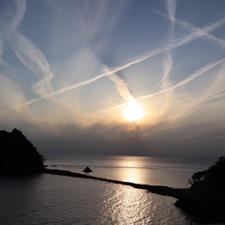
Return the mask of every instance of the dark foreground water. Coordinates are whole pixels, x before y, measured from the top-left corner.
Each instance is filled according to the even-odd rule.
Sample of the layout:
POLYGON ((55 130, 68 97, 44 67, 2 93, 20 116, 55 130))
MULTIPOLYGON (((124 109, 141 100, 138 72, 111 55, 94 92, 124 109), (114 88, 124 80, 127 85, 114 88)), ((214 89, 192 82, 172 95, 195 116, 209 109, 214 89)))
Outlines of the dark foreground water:
MULTIPOLYGON (((109 225, 113 224, 124 225, 140 224, 167 225, 181 225, 190 224, 190 219, 181 211, 174 206, 175 199, 150 193, 144 190, 141 190, 126 186, 92 180, 51 175, 46 174, 29 178, 0 178, 0 225, 39 225, 43 224, 62 225, 78 224, 81 225, 109 225)), ((180 160, 161 158, 137 157, 96 157, 88 156, 82 157, 78 157, 67 159, 51 159, 46 162, 53 168, 61 168, 79 172, 87 165, 94 169, 93 175, 140 183, 167 185, 177 187, 183 187, 188 186, 187 180, 194 171, 207 168, 211 161, 203 161, 200 163, 196 161, 180 160)))

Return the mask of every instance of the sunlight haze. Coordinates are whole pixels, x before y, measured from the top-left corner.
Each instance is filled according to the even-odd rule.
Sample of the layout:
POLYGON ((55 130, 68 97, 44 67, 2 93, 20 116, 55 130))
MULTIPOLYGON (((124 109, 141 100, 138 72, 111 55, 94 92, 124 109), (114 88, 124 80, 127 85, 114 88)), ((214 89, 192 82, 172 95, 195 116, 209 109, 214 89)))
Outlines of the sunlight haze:
POLYGON ((164 155, 211 156, 224 154, 225 94, 225 1, 221 0, 173 1, 155 0, 134 1, 130 0, 118 1, 74 1, 48 0, 44 1, 2 0, 0 11, 0 121, 1 129, 12 130, 15 126, 30 137, 41 152, 53 153, 57 152, 87 154, 94 153, 101 154, 164 155))

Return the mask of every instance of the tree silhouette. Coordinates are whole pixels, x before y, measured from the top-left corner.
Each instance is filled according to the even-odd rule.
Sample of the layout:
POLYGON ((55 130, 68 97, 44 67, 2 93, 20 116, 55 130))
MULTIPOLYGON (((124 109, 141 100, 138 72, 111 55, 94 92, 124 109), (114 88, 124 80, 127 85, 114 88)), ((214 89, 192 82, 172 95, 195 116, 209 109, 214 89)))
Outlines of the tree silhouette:
POLYGON ((209 169, 202 171, 194 173, 190 180, 191 186, 187 193, 183 197, 179 198, 175 205, 184 210, 188 212, 198 220, 202 222, 225 222, 225 162, 225 157, 220 157, 213 166, 209 167, 209 169))
POLYGON ((219 188, 224 190, 225 186, 225 157, 220 157, 216 163, 208 169, 206 170, 194 173, 190 181, 193 187, 194 186, 202 184, 207 185, 212 185, 217 187, 217 189, 219 188))
POLYGON ((38 152, 31 142, 24 136, 22 132, 14 128, 12 132, 2 131, 0 131, 0 173, 11 173, 15 174, 26 173, 33 173, 42 172, 44 168, 43 161, 44 161, 44 157, 39 153, 38 152))

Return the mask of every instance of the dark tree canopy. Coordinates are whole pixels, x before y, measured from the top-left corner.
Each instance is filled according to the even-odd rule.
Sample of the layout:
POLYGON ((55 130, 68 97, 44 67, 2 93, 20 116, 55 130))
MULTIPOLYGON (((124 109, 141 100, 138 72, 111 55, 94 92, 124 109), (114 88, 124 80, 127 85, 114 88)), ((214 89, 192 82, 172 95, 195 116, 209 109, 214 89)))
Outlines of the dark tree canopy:
POLYGON ((190 181, 190 182, 192 185, 193 186, 202 184, 206 185, 210 185, 217 186, 217 189, 220 188, 223 190, 225 189, 225 157, 220 157, 216 163, 208 169, 203 171, 197 172, 194 174, 193 175, 190 181))
POLYGON ((179 199, 175 204, 182 209, 187 211, 196 218, 200 221, 209 222, 225 222, 225 162, 225 157, 220 157, 216 163, 210 167, 206 170, 194 173, 190 181, 191 186, 186 195, 179 199))
POLYGON ((43 156, 39 153, 30 141, 24 136, 22 132, 14 128, 12 132, 2 131, 0 131, 0 173, 4 174, 5 173, 19 174, 22 173, 35 173, 42 172, 44 168, 43 162, 44 160, 43 156))

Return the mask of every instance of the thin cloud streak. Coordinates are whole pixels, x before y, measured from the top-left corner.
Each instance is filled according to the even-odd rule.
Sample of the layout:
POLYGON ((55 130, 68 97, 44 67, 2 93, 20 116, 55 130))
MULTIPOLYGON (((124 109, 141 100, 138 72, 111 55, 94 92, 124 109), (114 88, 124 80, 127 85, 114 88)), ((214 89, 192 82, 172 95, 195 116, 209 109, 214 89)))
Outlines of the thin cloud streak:
MULTIPOLYGON (((171 53, 171 51, 168 51, 165 58, 164 58, 162 63, 163 69, 163 76, 159 83, 161 85, 161 89, 164 89, 172 85, 172 83, 170 79, 170 74, 173 68, 173 59, 171 53)), ((169 41, 172 41, 172 39, 174 35, 174 30, 175 22, 174 24, 175 19, 176 7, 176 0, 166 0, 166 4, 168 13, 169 18, 170 16, 171 25, 169 31, 169 41)), ((168 112, 169 108, 174 96, 173 91, 172 91, 165 93, 164 103, 161 110, 161 114, 166 114, 164 113, 168 112)))
POLYGON ((34 90, 39 94, 42 96, 42 95, 46 94, 45 91, 48 93, 52 90, 51 89, 50 81, 53 77, 53 73, 52 73, 48 62, 41 50, 36 47, 33 43, 20 33, 16 31, 14 32, 13 33, 13 37, 12 37, 8 40, 8 44, 10 45, 17 57, 24 66, 38 77, 42 77, 37 83, 33 85, 34 90), (48 87, 44 92, 42 86, 45 86, 43 85, 48 85, 48 87))
MULTIPOLYGON (((216 62, 212 61, 209 63, 203 66, 199 69, 197 70, 193 73, 187 78, 169 87, 164 89, 157 92, 155 92, 151 94, 141 96, 136 99, 138 101, 142 101, 146 99, 147 99, 164 94, 168 92, 172 91, 189 83, 195 79, 201 76, 206 72, 211 69, 224 62, 225 62, 225 57, 217 61, 216 62)), ((102 110, 102 112, 106 112, 112 110, 120 108, 121 108, 126 104, 121 104, 104 110, 102 110)))
POLYGON ((173 28, 175 24, 175 20, 176 6, 176 0, 166 0, 167 9, 169 18, 170 18, 172 25, 173 28))
POLYGON ((70 90, 84 86, 94 82, 102 78, 110 75, 117 72, 121 71, 130 67, 133 65, 140 63, 154 56, 158 55, 171 49, 179 47, 203 36, 205 36, 205 32, 210 32, 219 27, 224 23, 224 20, 220 20, 215 23, 206 26, 200 30, 194 32, 178 40, 174 40, 172 43, 167 46, 153 50, 148 53, 144 56, 131 61, 124 65, 116 67, 117 68, 112 68, 107 72, 102 73, 92 78, 75 84, 71 86, 66 87, 59 90, 43 96, 39 98, 33 99, 23 104, 17 105, 16 107, 26 106, 34 103, 44 99, 51 98, 51 97, 59 95, 70 90))
POLYGON ((224 88, 212 95, 207 97, 208 98, 202 99, 195 104, 197 105, 201 105, 215 100, 221 98, 225 96, 225 88, 224 88))
POLYGON ((14 19, 11 24, 11 28, 14 30, 16 29, 23 19, 26 9, 26 0, 15 0, 16 8, 17 9, 15 15, 14 19))
MULTIPOLYGON (((123 99, 127 102, 128 102, 134 99, 134 98, 131 94, 129 90, 128 85, 124 80, 115 73, 111 74, 108 77, 116 86, 118 92, 123 99)), ((109 70, 105 65, 104 70, 105 72, 109 72, 109 70)))
MULTIPOLYGON (((173 24, 175 23, 180 25, 184 28, 193 32, 202 32, 204 35, 204 37, 216 44, 224 48, 225 46, 225 40, 221 39, 218 38, 211 34, 204 29, 198 28, 191 24, 182 20, 176 18, 176 19, 161 12, 156 10, 154 10, 156 13, 164 17, 165 18, 169 19, 173 24)), ((224 20, 222 20, 217 22, 220 24, 220 23, 224 23, 224 20)))
MULTIPOLYGON (((11 22, 9 22, 9 25, 2 21, 0 21, 4 26, 3 26, 5 30, 5 34, 3 39, 0 44, 0 48, 5 44, 7 44, 15 54, 17 58, 27 69, 33 73, 40 79, 37 83, 33 85, 34 91, 40 95, 43 96, 50 93, 52 89, 50 82, 53 77, 53 74, 51 70, 48 62, 41 50, 36 47, 33 43, 17 30, 17 28, 22 21, 26 10, 26 0, 14 0, 16 8, 15 14, 11 22)), ((8 63, 0 56, 0 60, 3 67, 9 68, 8 63)), ((4 50, 0 49, 0 53, 2 54, 4 50)))
POLYGON ((213 31, 214 30, 218 28, 224 24, 225 20, 223 19, 224 20, 220 20, 210 25, 205 26, 205 27, 200 29, 196 29, 195 31, 188 35, 184 38, 180 38, 180 42, 178 39, 177 41, 179 42, 179 46, 183 46, 182 45, 197 39, 201 37, 205 37, 208 33, 213 31))
MULTIPOLYGON (((171 86, 172 84, 171 79, 170 81, 169 75, 172 70, 173 66, 173 62, 172 58, 171 53, 168 52, 168 53, 164 59, 162 63, 164 72, 163 75, 162 79, 160 81, 160 88, 163 90, 171 86)), ((164 103, 161 110, 161 113, 164 114, 167 112, 170 105, 172 101, 174 95, 172 91, 165 93, 164 103)))
POLYGON ((23 19, 26 9, 26 0, 15 0, 14 3, 15 1, 16 12, 15 10, 14 17, 10 20, 11 19, 7 19, 7 22, 3 20, 0 20, 0 26, 2 30, 1 29, 0 44, 0 59, 2 62, 2 58, 1 58, 3 51, 2 47, 5 41, 10 35, 10 34, 16 30, 18 26, 21 22, 23 19))
POLYGON ((138 98, 138 100, 142 100, 159 95, 169 91, 171 91, 178 88, 183 86, 189 83, 198 77, 202 75, 209 70, 215 67, 225 61, 225 58, 223 58, 217 61, 216 62, 212 61, 199 69, 193 73, 187 78, 183 80, 172 86, 158 92, 152 94, 146 95, 143 96, 138 98))

